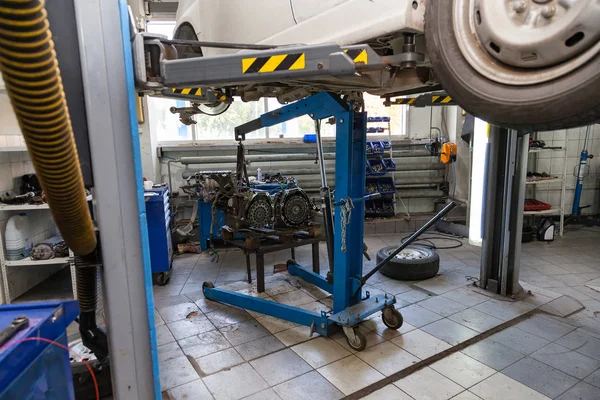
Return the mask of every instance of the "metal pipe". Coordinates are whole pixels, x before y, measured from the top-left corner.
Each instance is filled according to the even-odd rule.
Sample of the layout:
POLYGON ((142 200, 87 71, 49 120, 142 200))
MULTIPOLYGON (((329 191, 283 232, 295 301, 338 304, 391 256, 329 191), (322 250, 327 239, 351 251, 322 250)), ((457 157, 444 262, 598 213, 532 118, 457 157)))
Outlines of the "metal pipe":
MULTIPOLYGON (((316 156, 315 154, 271 154, 269 155, 246 155, 246 161, 251 162, 275 162, 279 161, 283 162, 296 161, 314 161, 316 156)), ((233 164, 237 162, 237 156, 233 155, 229 156, 209 156, 183 157, 179 158, 179 162, 185 165, 194 164, 206 164, 229 163, 233 164)), ((335 158, 335 153, 325 153, 323 158, 334 160, 335 158)))
POLYGON ((330 270, 327 275, 327 279, 329 283, 333 283, 334 269, 334 229, 333 208, 330 189, 327 185, 327 180, 324 160, 323 155, 322 139, 319 120, 314 120, 316 136, 318 160, 319 164, 321 183, 320 191, 322 196, 321 210, 322 210, 326 236, 325 238, 327 247, 330 270))
POLYGON ((172 180, 171 171, 171 163, 174 162, 181 162, 178 160, 169 160, 167 163, 168 174, 169 190, 170 195, 172 198, 173 194, 172 180))
POLYGON ((435 225, 452 210, 458 205, 452 200, 445 207, 414 233, 383 260, 375 266, 376 267, 361 279, 361 284, 364 285, 368 279, 374 275, 377 272, 398 254, 417 239, 423 233, 435 225))
MULTIPOLYGON (((395 162, 403 165, 407 164, 419 166, 419 169, 430 169, 435 168, 444 169, 445 166, 438 161, 437 158, 429 156, 424 152, 414 153, 398 152, 394 151, 393 156, 398 158, 395 162)), ((250 163, 267 162, 313 161, 319 156, 316 154, 279 153, 281 154, 255 155, 250 154, 246 155, 246 161, 250 163)), ((219 156, 205 156, 183 157, 178 158, 179 162, 185 165, 204 164, 215 164, 228 163, 235 164, 237 160, 235 155, 223 155, 219 156)), ((335 160, 335 153, 327 152, 323 152, 322 160, 335 160)))
POLYGON ((487 155, 486 160, 486 172, 484 176, 484 190, 482 214, 482 243, 481 256, 480 279, 479 283, 480 287, 486 289, 489 279, 497 280, 498 278, 494 272, 495 268, 493 264, 495 242, 494 244, 495 232, 494 217, 497 210, 497 193, 499 185, 498 181, 499 169, 499 161, 501 149, 500 144, 501 135, 508 133, 493 125, 489 126, 489 140, 486 151, 487 155))
POLYGON ((326 173, 323 155, 324 155, 323 150, 322 144, 322 140, 320 128, 320 123, 319 119, 314 121, 315 126, 317 146, 317 156, 318 160, 321 179, 321 186, 326 187, 327 185, 326 173))

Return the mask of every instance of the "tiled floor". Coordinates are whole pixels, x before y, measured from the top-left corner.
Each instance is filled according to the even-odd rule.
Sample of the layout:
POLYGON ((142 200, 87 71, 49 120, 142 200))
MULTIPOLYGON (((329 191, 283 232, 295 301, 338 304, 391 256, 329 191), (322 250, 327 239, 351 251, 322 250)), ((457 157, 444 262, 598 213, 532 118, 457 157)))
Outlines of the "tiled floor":
MULTIPOLYGON (((405 322, 400 331, 391 331, 384 326, 378 314, 360 326, 368 341, 368 348, 358 354, 348 347, 341 333, 330 338, 310 337, 308 328, 253 312, 248 312, 206 300, 201 293, 201 283, 209 279, 219 286, 257 296, 256 290, 245 282, 245 259, 239 251, 222 249, 217 265, 205 255, 186 255, 175 258, 173 279, 168 286, 155 288, 162 385, 165 399, 340 399, 443 351, 562 296, 579 301, 586 309, 563 319, 540 313, 429 365, 369 395, 368 399, 433 399, 482 400, 539 399, 600 399, 600 246, 600 229, 585 228, 577 231, 567 231, 565 237, 549 244, 524 244, 522 259, 522 284, 534 294, 518 302, 508 302, 481 294, 469 284, 478 277, 479 248, 466 245, 457 249, 440 251, 441 263, 440 276, 424 282, 397 282, 377 273, 365 288, 373 294, 385 292, 397 296, 405 322)), ((267 290, 259 297, 313 310, 328 310, 332 303, 327 294, 285 273, 274 274, 267 272, 267 290)), ((396 235, 365 237, 372 254, 384 246, 397 243, 400 237, 396 235)), ((290 253, 283 252, 268 255, 266 266, 286 262, 290 253)), ((300 265, 311 266, 311 252, 298 249, 295 256, 300 265)), ((571 310, 572 305, 559 302, 552 309, 571 310)), ((322 248, 321 265, 326 266, 326 252, 322 248)), ((375 265, 365 261, 365 271, 375 265)))

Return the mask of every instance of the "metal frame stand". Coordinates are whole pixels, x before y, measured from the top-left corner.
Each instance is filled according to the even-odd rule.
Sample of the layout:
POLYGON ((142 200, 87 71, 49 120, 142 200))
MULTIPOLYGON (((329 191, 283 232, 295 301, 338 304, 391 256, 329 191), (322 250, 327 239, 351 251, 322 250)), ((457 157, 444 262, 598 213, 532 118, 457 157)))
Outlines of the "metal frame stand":
POLYGON ((483 214, 483 238, 481 258, 480 287, 498 294, 511 296, 520 291, 519 278, 523 213, 528 151, 529 134, 520 135, 517 131, 491 126, 489 138, 483 214))
MULTIPOLYGON (((358 348, 365 339, 353 328, 360 322, 374 313, 394 306, 396 298, 385 295, 370 296, 366 292, 366 298, 362 299, 362 264, 364 216, 364 201, 356 201, 349 220, 342 217, 342 206, 335 209, 334 244, 334 254, 335 266, 332 283, 322 276, 297 264, 292 260, 288 261, 288 272, 334 295, 332 314, 324 312, 319 313, 217 288, 210 283, 204 283, 203 291, 206 298, 262 313, 311 327, 311 332, 316 332, 323 336, 329 336, 342 327, 351 342, 358 348), (342 241, 346 242, 345 251, 342 250, 342 241)), ((236 140, 243 140, 247 133, 262 127, 271 126, 304 115, 308 115, 315 120, 334 117, 336 125, 336 178, 335 204, 344 204, 350 199, 362 199, 364 195, 365 169, 366 113, 354 112, 350 106, 341 100, 338 96, 327 93, 320 93, 263 115, 259 119, 246 123, 236 129, 236 140)))

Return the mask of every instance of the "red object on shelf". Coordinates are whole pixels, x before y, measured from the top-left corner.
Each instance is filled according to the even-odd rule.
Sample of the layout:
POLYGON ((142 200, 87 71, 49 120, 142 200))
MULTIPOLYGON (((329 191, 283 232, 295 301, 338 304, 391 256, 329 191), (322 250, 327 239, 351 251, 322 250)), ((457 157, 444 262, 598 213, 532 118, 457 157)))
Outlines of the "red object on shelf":
POLYGON ((536 199, 525 199, 525 203, 524 208, 525 211, 537 211, 550 210, 552 207, 552 205, 547 203, 542 202, 536 199))

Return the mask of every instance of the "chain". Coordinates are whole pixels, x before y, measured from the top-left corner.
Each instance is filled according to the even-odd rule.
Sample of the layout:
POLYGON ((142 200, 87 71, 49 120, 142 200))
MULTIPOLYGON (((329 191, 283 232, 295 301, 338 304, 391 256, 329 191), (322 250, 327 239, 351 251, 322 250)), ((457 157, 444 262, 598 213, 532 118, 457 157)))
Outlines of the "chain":
POLYGON ((353 202, 351 198, 347 197, 348 198, 342 200, 343 204, 341 207, 341 251, 346 253, 346 230, 347 226, 350 222, 351 218, 351 211, 354 207, 353 202))

